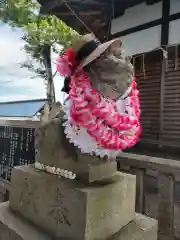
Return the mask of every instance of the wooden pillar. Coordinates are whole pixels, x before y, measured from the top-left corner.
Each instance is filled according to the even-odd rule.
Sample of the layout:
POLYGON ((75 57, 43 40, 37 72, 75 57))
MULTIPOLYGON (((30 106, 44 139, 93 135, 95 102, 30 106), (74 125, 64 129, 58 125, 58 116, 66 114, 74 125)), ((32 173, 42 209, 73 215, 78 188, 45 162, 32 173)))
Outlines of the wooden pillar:
POLYGON ((169 35, 169 21, 170 5, 170 0, 163 0, 162 15, 162 22, 161 37, 161 45, 163 46, 168 45, 169 35))
POLYGON ((165 75, 165 71, 166 61, 167 61, 164 57, 163 55, 163 57, 161 69, 161 82, 160 97, 160 125, 159 140, 159 147, 162 147, 163 145, 162 140, 163 142, 163 126, 164 122, 163 118, 164 119, 163 115, 164 115, 164 89, 165 75))

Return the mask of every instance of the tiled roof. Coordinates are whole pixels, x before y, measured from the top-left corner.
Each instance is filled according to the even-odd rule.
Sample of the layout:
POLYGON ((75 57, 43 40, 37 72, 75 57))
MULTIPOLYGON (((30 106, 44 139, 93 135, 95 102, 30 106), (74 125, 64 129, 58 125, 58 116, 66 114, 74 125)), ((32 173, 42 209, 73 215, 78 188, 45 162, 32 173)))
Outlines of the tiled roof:
POLYGON ((47 101, 47 99, 38 99, 34 100, 30 100, 11 102, 1 102, 0 105, 0 117, 31 117, 35 115, 36 113, 40 111, 47 101))

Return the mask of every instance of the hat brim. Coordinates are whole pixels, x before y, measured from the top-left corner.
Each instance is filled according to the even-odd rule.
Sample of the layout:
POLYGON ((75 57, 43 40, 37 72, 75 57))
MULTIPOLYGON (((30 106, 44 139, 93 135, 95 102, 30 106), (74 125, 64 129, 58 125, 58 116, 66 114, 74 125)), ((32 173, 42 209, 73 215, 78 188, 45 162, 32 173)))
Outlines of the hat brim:
POLYGON ((108 48, 115 44, 118 44, 120 48, 122 44, 122 43, 120 39, 118 38, 111 40, 107 42, 101 44, 87 57, 81 62, 78 68, 82 68, 86 66, 92 62, 99 57, 100 57, 100 55, 104 53, 108 48))

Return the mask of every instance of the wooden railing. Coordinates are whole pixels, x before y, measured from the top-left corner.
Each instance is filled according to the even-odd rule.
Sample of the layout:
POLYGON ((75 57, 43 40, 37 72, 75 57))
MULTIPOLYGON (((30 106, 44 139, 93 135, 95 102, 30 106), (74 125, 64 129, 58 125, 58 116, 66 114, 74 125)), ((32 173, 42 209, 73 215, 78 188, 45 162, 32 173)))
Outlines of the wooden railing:
POLYGON ((175 240, 174 231, 174 188, 175 182, 179 182, 180 176, 180 162, 178 161, 159 158, 141 155, 127 153, 123 153, 119 155, 119 170, 123 171, 124 170, 136 175, 136 211, 141 213, 145 212, 145 181, 146 170, 154 170, 158 172, 158 218, 157 216, 158 224, 158 240, 175 240))

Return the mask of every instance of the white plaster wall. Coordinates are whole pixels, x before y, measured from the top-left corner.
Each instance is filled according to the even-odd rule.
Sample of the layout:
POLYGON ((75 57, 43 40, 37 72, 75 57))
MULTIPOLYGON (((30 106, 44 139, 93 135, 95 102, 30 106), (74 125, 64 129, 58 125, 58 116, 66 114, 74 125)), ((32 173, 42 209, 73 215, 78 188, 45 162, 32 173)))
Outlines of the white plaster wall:
MULTIPOLYGON (((162 17, 162 2, 160 2, 152 5, 148 5, 145 3, 140 4, 130 8, 126 10, 124 15, 118 18, 112 20, 111 29, 111 34, 116 34, 114 33, 120 32, 127 29, 138 26, 151 21, 156 20, 162 17)), ((175 0, 178 1, 180 2, 180 0, 175 0)), ((127 1, 129 0, 125 0, 127 1)))
POLYGON ((169 27, 169 42, 170 46, 172 44, 180 44, 180 19, 172 21, 171 20, 169 27))
POLYGON ((158 47, 160 47, 161 37, 161 25, 144 30, 131 34, 121 37, 121 39, 122 39, 125 52, 126 55, 130 55, 130 56, 141 53, 145 52, 150 51, 158 47))
POLYGON ((180 0, 170 0, 170 13, 171 15, 176 13, 180 12, 180 0))

